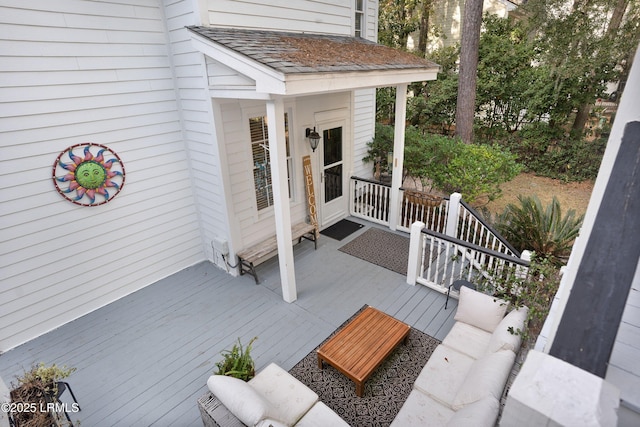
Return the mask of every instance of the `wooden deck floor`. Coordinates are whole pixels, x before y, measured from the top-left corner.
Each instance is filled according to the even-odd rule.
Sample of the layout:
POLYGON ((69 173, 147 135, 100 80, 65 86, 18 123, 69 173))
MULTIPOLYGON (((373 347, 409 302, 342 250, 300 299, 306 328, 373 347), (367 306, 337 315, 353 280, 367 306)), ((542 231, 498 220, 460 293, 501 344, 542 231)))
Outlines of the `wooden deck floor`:
POLYGON ((281 296, 277 257, 258 267, 261 284, 256 286, 251 276, 234 278, 207 262, 193 266, 87 315, 56 330, 0 355, 0 375, 8 385, 33 364, 41 362, 77 367, 69 380, 82 409, 71 417, 86 426, 202 426, 196 400, 206 389, 206 381, 220 357, 220 351, 230 347, 239 336, 243 343, 258 335, 253 352, 258 371, 272 361, 288 370, 364 304, 369 304, 439 339, 443 339, 453 325, 456 301, 450 301, 449 310, 444 310, 445 296, 428 288, 407 285, 403 276, 336 250, 368 228, 364 228, 340 242, 321 235, 317 252, 313 248, 313 243, 305 241, 294 248, 298 298, 293 304, 284 303, 281 296))

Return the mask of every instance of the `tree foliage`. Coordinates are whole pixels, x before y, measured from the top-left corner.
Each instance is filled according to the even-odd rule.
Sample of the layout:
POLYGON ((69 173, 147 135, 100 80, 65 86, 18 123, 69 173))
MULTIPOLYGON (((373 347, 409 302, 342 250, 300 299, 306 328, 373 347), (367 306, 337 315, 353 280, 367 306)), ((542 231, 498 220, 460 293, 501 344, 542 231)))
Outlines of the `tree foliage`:
POLYGON ((407 46, 409 35, 419 29, 420 19, 420 15, 418 11, 419 0, 380 0, 379 5, 378 34, 378 41, 387 46, 393 47, 397 49, 407 50, 407 46))
POLYGON ((407 117, 412 125, 440 134, 449 135, 455 121, 458 82, 457 63, 459 52, 458 46, 441 48, 433 53, 431 59, 440 65, 441 69, 435 81, 415 83, 410 86, 413 96, 408 99, 407 117))
MULTIPOLYGON (((515 24, 513 20, 485 16, 484 27, 478 50, 479 58, 475 118, 490 116, 476 124, 476 128, 489 127, 492 132, 502 129, 513 132, 528 123, 544 120, 553 128, 570 129, 577 119, 576 113, 584 104, 593 104, 597 99, 605 96, 607 82, 616 82, 625 70, 640 40, 640 3, 636 0, 574 0, 572 4, 562 0, 530 0, 519 7, 518 15, 525 17, 515 24)), ((381 43, 406 50, 408 36, 419 29, 425 14, 424 3, 418 0, 391 1, 380 1, 379 38, 381 43)), ((446 96, 445 92, 452 91, 460 79, 448 75, 446 68, 447 78, 425 84, 435 88, 417 92, 419 96, 428 93, 444 103, 441 110, 448 111, 451 99, 457 99, 455 94, 446 96)), ((425 114, 415 107, 416 116, 410 118, 413 124, 425 122, 425 114)), ((428 111, 438 110, 428 105, 426 99, 416 100, 416 107, 423 106, 428 111)), ((448 113, 440 116, 441 124, 452 119, 448 113)), ((442 58, 431 52, 428 56, 436 62, 442 58)))
POLYGON ((535 42, 528 38, 523 24, 491 15, 485 15, 483 23, 483 32, 480 40, 478 74, 477 101, 477 117, 477 124, 485 134, 493 136, 517 131, 526 123, 538 122, 550 113, 547 101, 551 86, 545 68, 538 65, 539 57, 535 42))
MULTIPOLYGON (((592 107, 597 99, 607 96, 606 87, 618 81, 624 82, 624 75, 640 40, 640 0, 529 0, 507 19, 485 15, 478 50, 477 84, 474 116, 473 143, 498 144, 516 153, 529 171, 551 177, 571 180, 594 179, 600 163, 608 125, 600 107, 592 107)), ((411 84, 410 89, 413 95, 408 101, 407 120, 422 131, 450 135, 461 125, 455 121, 460 79, 458 63, 460 53, 456 47, 429 53, 429 58, 442 66, 437 80, 411 84)), ((381 24, 380 41, 405 49, 408 31, 424 21, 425 12, 418 0, 392 1, 380 1, 381 24), (384 32, 400 31, 396 37, 384 32)), ((378 119, 388 123, 393 122, 395 97, 393 88, 378 89, 378 119)))
POLYGON ((570 5, 563 0, 530 0, 521 7, 527 18, 529 33, 533 35, 540 50, 540 61, 548 71, 552 84, 551 96, 548 100, 551 112, 550 121, 562 125, 573 124, 574 112, 584 104, 593 104, 596 99, 605 95, 606 82, 617 82, 624 65, 630 54, 640 41, 640 16, 637 0, 575 0, 570 5))

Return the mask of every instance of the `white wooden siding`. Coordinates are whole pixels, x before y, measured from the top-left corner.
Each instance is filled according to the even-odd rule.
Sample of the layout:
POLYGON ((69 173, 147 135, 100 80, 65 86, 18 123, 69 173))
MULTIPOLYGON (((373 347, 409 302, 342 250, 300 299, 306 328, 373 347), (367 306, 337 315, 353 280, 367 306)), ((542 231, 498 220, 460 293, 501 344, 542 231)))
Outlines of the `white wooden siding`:
POLYGON ((255 81, 216 61, 209 57, 207 57, 207 63, 208 83, 212 88, 221 90, 234 89, 240 89, 255 90, 255 81))
POLYGON ((212 26, 243 28, 255 28, 268 30, 323 33, 349 35, 353 34, 352 25, 353 21, 351 1, 339 0, 299 0, 295 1, 287 0, 272 0, 267 3, 257 0, 208 0, 209 22, 212 26))
POLYGON ((365 38, 372 41, 377 42, 378 30, 378 21, 379 5, 378 0, 364 0, 367 8, 365 27, 366 25, 366 34, 365 38))
MULTIPOLYGON (((246 173, 247 156, 242 111, 237 101, 212 105, 209 95, 205 59, 192 48, 185 26, 195 24, 353 34, 353 4, 339 0, 293 2, 278 0, 265 7, 261 2, 208 0, 206 17, 191 9, 204 3, 188 0, 105 0, 100 2, 84 0, 1 0, 0 9, 0 193, 2 202, 0 248, 2 273, 0 289, 0 353, 205 258, 223 265, 213 252, 211 242, 217 237, 249 243, 273 233, 273 214, 256 213, 252 179, 246 173), (82 141, 108 145, 122 157, 127 173, 124 190, 110 203, 96 207, 80 207, 63 200, 55 191, 50 177, 52 163, 60 151, 82 141)), ((348 106, 348 98, 335 94, 302 102, 303 110, 293 109, 294 152, 296 164, 296 199, 292 205, 292 217, 296 222, 306 217, 300 158, 309 151, 302 133, 317 110, 348 106)), ((367 142, 375 98, 362 90, 352 98, 354 133, 356 147, 367 142)), ((367 38, 375 39, 376 2, 368 2, 367 38)))
POLYGON ((175 80, 176 90, 182 121, 184 138, 189 158, 189 163, 200 226, 202 250, 210 261, 224 267, 224 261, 213 253, 212 241, 216 238, 230 240, 229 225, 223 179, 226 179, 221 172, 219 148, 215 130, 213 111, 208 89, 205 59, 201 53, 195 51, 191 44, 189 34, 185 26, 199 24, 201 19, 192 8, 197 3, 189 0, 164 0, 167 30, 175 80))
MULTIPOLYGON (((0 191, 2 200, 0 246, 2 275, 0 281, 0 353, 205 258, 183 135, 196 142, 197 131, 183 130, 167 43, 167 36, 160 0, 100 1, 3 0, 0 8, 0 191), (127 171, 124 190, 107 205, 92 207, 74 206, 57 194, 51 181, 51 166, 60 151, 80 142, 104 143, 120 155, 127 171)), ((189 87, 189 75, 176 66, 175 75, 183 87, 189 87)), ((194 121, 207 120, 197 112, 194 121)))
MULTIPOLYGON (((353 158, 353 175, 366 178, 372 176, 372 171, 371 164, 365 164, 362 160, 367 154, 368 149, 367 143, 371 141, 375 134, 376 89, 364 89, 354 91, 353 102, 354 139, 353 158)), ((378 1, 369 0, 365 2, 367 7, 366 26, 366 32, 365 37, 369 40, 377 42, 377 31, 378 1)))
MULTIPOLYGON (((266 114, 264 101, 230 101, 220 102, 220 108, 224 133, 225 149, 233 203, 233 214, 230 220, 232 228, 238 231, 235 249, 239 250, 275 234, 273 208, 267 208, 257 212, 252 171, 252 163, 247 118, 266 114)), ((307 214, 304 196, 305 192, 302 167, 302 157, 312 152, 304 135, 304 128, 314 125, 314 114, 319 111, 326 111, 344 108, 344 119, 349 121, 350 113, 349 102, 349 93, 337 93, 328 95, 298 98, 287 102, 285 106, 290 115, 290 133, 294 170, 294 197, 291 201, 291 217, 293 223, 304 221, 307 214)), ((319 180, 316 181, 316 195, 320 195, 319 180)), ((314 172, 318 173, 316 164, 313 163, 314 172)), ((352 158, 350 153, 345 158, 352 158)))
POLYGON ((372 164, 365 164, 362 160, 367 154, 368 148, 367 143, 373 139, 375 132, 375 89, 359 90, 354 92, 354 154, 353 175, 360 177, 368 178, 372 176, 372 164))

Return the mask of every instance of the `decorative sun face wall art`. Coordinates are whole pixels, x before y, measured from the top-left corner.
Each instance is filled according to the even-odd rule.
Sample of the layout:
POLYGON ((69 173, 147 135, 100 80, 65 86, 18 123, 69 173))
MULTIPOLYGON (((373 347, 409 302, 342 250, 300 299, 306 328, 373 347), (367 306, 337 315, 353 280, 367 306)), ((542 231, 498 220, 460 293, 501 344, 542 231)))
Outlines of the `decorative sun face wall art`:
POLYGON ((107 203, 111 200, 122 190, 125 180, 125 172, 123 163, 117 154, 104 145, 89 143, 82 143, 70 147, 60 153, 53 164, 52 177, 56 189, 65 199, 82 206, 95 206, 107 203))

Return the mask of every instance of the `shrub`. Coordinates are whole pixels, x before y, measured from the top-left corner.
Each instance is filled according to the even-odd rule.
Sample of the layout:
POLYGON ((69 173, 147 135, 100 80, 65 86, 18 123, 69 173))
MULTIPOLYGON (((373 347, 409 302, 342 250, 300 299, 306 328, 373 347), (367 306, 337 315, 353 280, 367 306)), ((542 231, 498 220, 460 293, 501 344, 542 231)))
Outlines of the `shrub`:
POLYGON ((13 414, 13 420, 17 425, 24 426, 43 426, 58 425, 53 414, 45 410, 39 410, 39 408, 45 407, 47 403, 52 401, 57 394, 57 382, 67 377, 76 370, 75 368, 59 367, 55 364, 48 366, 41 362, 33 367, 22 376, 17 378, 18 384, 10 392, 11 399, 13 403, 20 404, 26 408, 38 408, 38 410, 30 411, 20 411, 13 414))
POLYGON ((453 151, 454 156, 450 156, 451 150, 447 148, 442 162, 438 161, 430 174, 435 184, 440 188, 449 193, 455 191, 460 192, 465 200, 469 203, 477 203, 482 196, 490 201, 495 199, 501 195, 500 184, 509 181, 520 173, 521 167, 515 162, 515 156, 495 145, 464 144, 456 139, 453 151))
MULTIPOLYGON (((405 142, 404 165, 406 174, 416 179, 420 179, 424 187, 434 187, 439 190, 449 193, 456 191, 461 193, 467 202, 472 203, 483 197, 493 200, 501 195, 500 184, 512 179, 522 170, 515 160, 515 156, 508 151, 495 145, 479 144, 464 144, 458 139, 432 134, 422 134, 416 127, 408 126, 405 133, 405 142)), ((376 124, 376 134, 373 140, 368 144, 369 148, 367 155, 363 160, 367 162, 374 162, 379 157, 382 166, 386 167, 387 153, 393 149, 393 140, 394 132, 392 126, 376 124)))
POLYGON ((527 126, 520 131, 511 134, 505 138, 501 139, 500 144, 516 154, 518 161, 529 171, 541 176, 568 181, 579 181, 596 178, 606 146, 608 135, 604 134, 593 140, 581 139, 575 139, 570 136, 564 136, 560 130, 551 128, 547 123, 535 123, 527 126))
POLYGON ((550 204, 543 208, 541 202, 537 196, 526 196, 518 195, 519 205, 509 203, 503 212, 498 216, 495 227, 517 250, 533 250, 541 259, 547 259, 553 264, 557 266, 564 264, 571 250, 574 240, 578 235, 585 215, 577 216, 575 210, 571 209, 563 217, 560 203, 555 196, 550 204))
POLYGON ((506 150, 494 145, 464 144, 458 139, 435 135, 428 135, 419 140, 417 144, 407 145, 405 152, 405 165, 411 177, 419 177, 425 186, 429 183, 434 187, 446 193, 460 192, 465 200, 470 203, 476 203, 482 198, 493 200, 501 195, 500 184, 512 179, 520 172, 521 168, 515 161, 515 156, 506 150))

